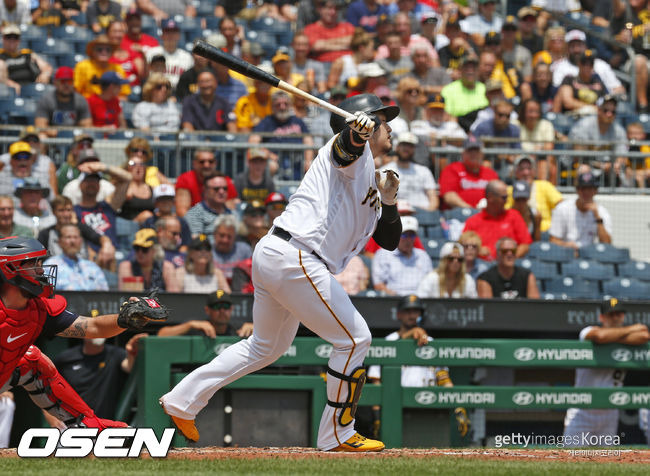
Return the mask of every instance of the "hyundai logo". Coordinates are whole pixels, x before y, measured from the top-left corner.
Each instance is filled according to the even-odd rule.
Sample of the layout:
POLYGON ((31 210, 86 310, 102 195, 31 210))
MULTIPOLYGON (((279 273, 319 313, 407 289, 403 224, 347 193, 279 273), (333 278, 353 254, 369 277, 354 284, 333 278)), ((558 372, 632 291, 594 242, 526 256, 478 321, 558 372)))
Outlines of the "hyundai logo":
POLYGON ((530 361, 536 358, 536 352, 532 348, 526 347, 519 347, 514 352, 514 356, 516 360, 523 361, 530 361))
POLYGON ((522 391, 514 394, 512 398, 513 402, 517 405, 523 406, 530 405, 534 400, 534 396, 531 392, 522 391))

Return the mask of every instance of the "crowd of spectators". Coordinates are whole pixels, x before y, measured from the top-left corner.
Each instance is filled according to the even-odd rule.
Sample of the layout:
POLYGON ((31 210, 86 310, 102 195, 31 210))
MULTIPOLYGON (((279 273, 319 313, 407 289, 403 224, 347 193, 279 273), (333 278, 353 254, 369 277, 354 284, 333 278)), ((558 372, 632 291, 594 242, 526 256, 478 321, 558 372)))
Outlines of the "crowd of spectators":
POLYGON ((66 4, 1 0, 2 46, 0 53, 0 80, 7 93, 36 101, 36 111, 29 125, 0 159, 0 192, 13 203, 0 209, 0 230, 39 237, 71 269, 86 269, 86 260, 102 268, 111 287, 159 287, 168 291, 250 290, 250 259, 255 242, 265 234, 290 197, 276 193, 276 180, 299 180, 312 162, 315 150, 330 135, 327 112, 187 51, 190 41, 200 38, 334 104, 361 92, 374 92, 384 104, 398 104, 401 114, 391 122, 394 152, 376 158, 377 168, 397 170, 401 179, 399 195, 405 230, 396 252, 377 251, 374 242, 339 278, 353 294, 370 290, 391 294, 414 294, 423 281, 442 295, 473 295, 469 288, 502 253, 497 243, 506 236, 515 241, 514 259, 526 258, 530 244, 542 240, 574 249, 596 242, 611 244, 611 220, 606 210, 592 201, 598 186, 646 187, 647 163, 628 158, 628 150, 646 152, 648 146, 627 147, 646 138, 641 116, 647 112, 647 63, 643 35, 647 9, 638 1, 627 10, 614 0, 611 9, 580 10, 581 27, 536 5, 504 10, 494 0, 479 0, 466 5, 447 0, 442 2, 317 0, 313 2, 259 2, 242 10, 225 2, 90 1, 66 4), (192 150, 191 169, 167 178, 152 163, 155 134, 232 132, 250 143, 244 171, 228 176, 231 165, 209 145, 192 150), (108 166, 94 146, 93 128, 137 128, 142 134, 128 143, 122 167, 108 166), (58 165, 47 154, 47 139, 56 137, 63 126, 83 127, 87 132, 75 136, 64 162, 58 165), (599 154, 590 159, 552 154, 558 143, 568 139, 599 154), (635 49, 634 59, 591 33, 605 31, 635 49), (635 64, 634 98, 615 71, 629 72, 635 64), (578 200, 564 200, 556 186, 576 184, 578 200), (456 146, 461 155, 430 153, 430 146, 456 146), (80 48, 59 32, 69 26, 84 42, 80 48), (266 144, 302 144, 306 150, 281 150, 266 144), (78 55, 62 58, 66 40, 78 55), (432 251, 429 239, 453 244, 432 251), (32 83, 45 84, 34 97, 32 83), (558 117, 570 118, 564 130, 558 117), (422 281, 433 269, 438 277, 422 281), (461 216, 447 215, 454 210, 465 210, 461 216))

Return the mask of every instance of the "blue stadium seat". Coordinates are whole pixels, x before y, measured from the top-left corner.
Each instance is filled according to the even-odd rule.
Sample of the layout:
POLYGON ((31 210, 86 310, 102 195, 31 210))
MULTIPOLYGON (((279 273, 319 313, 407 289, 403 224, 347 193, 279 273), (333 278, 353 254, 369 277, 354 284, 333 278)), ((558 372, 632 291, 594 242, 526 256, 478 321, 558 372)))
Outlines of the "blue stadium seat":
POLYGON ((298 186, 299 185, 282 185, 277 187, 278 192, 283 194, 288 199, 297 190, 298 186))
POLYGON ((535 242, 530 245, 528 257, 537 259, 543 261, 561 263, 571 261, 574 257, 574 249, 564 247, 548 242, 535 242))
POLYGON ((133 128, 132 117, 133 111, 135 108, 136 104, 129 102, 123 102, 122 107, 122 111, 125 119, 129 128, 133 128))
POLYGON ((536 259, 525 258, 517 260, 516 264, 531 271, 537 279, 543 279, 541 280, 552 279, 558 277, 558 271, 556 263, 540 261, 536 259))
POLYGON ((32 98, 37 99, 48 90, 50 86, 40 83, 29 83, 21 86, 21 92, 20 96, 24 98, 32 98))
POLYGON ((219 26, 221 21, 221 18, 212 16, 206 16, 205 18, 206 28, 209 29, 217 31, 219 30, 219 26))
POLYGON ((650 281, 650 263, 639 261, 632 260, 628 262, 620 265, 618 265, 618 275, 621 277, 634 278, 638 279, 642 281, 650 281))
POLYGON ((545 280, 544 288, 546 292, 550 292, 558 296, 564 296, 571 298, 596 299, 600 297, 597 281, 589 281, 579 278, 574 278, 566 276, 547 280, 545 280))
POLYGON ((440 226, 429 226, 425 227, 419 227, 423 232, 419 234, 421 238, 427 237, 425 238, 431 238, 441 240, 446 240, 447 236, 444 229, 440 226))
POLYGON ((602 263, 609 263, 620 264, 628 262, 630 259, 629 249, 625 248, 618 248, 609 244, 597 243, 580 248, 579 253, 581 258, 596 260, 602 263))
POLYGON ((444 218, 448 220, 455 219, 460 220, 458 221, 464 222, 470 217, 478 212, 479 210, 471 208, 462 208, 458 207, 450 210, 446 210, 443 212, 444 218))
POLYGON ((33 124, 36 110, 36 102, 34 99, 26 98, 19 98, 14 99, 12 108, 8 113, 8 117, 9 123, 14 124, 28 125, 33 124))
POLYGON ((132 242, 135 237, 136 232, 139 230, 139 223, 118 217, 116 219, 116 232, 118 244, 118 249, 122 251, 125 257, 132 251, 132 242))
POLYGON ((271 57, 277 49, 278 45, 274 34, 268 32, 262 31, 250 30, 246 32, 246 38, 247 40, 259 43, 262 47, 267 57, 271 57))
POLYGON ((565 263, 561 263, 562 275, 566 276, 579 277, 588 280, 608 280, 615 275, 614 264, 605 264, 595 261, 580 259, 565 263))
POLYGON ((420 226, 440 226, 440 218, 441 214, 438 210, 432 211, 421 209, 416 209, 415 216, 416 217, 420 226))
MULTIPOLYGON (((14 100, 12 99, 16 97, 15 89, 6 85, 7 84, 0 84, 0 99, 5 100, 14 100)), ((21 93, 23 88, 21 86, 21 93)))
POLYGON ((136 104, 142 100, 142 87, 138 85, 134 85, 136 86, 131 86, 131 93, 127 98, 128 102, 131 102, 136 104))
POLYGON ((74 44, 67 39, 55 38, 45 38, 47 39, 31 40, 32 49, 38 52, 42 52, 49 55, 75 54, 74 44))
POLYGON ((48 35, 47 28, 42 28, 32 24, 23 24, 20 26, 21 32, 21 40, 24 45, 29 43, 32 39, 46 39, 48 35))
POLYGON ((550 121, 553 125, 555 130, 565 135, 567 135, 574 121, 572 121, 568 116, 558 113, 550 112, 545 115, 546 119, 550 121))
POLYGON ((425 250, 432 259, 439 259, 440 255, 440 250, 446 241, 446 240, 442 239, 438 240, 438 239, 421 239, 424 246, 425 250))
POLYGON ((618 277, 610 280, 603 283, 603 290, 605 295, 618 298, 623 298, 643 300, 647 300, 650 295, 650 284, 633 278, 622 278, 618 277))

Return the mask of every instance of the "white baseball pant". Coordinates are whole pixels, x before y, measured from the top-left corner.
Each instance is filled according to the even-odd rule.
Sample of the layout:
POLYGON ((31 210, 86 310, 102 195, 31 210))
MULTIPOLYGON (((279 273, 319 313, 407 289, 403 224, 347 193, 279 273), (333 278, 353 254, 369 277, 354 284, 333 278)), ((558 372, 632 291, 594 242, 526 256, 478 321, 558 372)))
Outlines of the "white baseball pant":
POLYGON ((566 413, 565 420, 564 436, 570 438, 569 441, 581 442, 572 446, 585 446, 583 436, 596 435, 613 437, 618 434, 619 409, 587 409, 569 408, 566 413))
POLYGON ((14 417, 15 409, 15 402, 10 396, 5 394, 6 395, 0 395, 0 448, 9 448, 10 436, 14 417))
MULTIPOLYGON (((333 346, 329 361, 330 368, 347 376, 362 363, 371 343, 371 334, 364 319, 354 307, 347 294, 321 261, 307 249, 298 249, 299 243, 291 244, 274 235, 267 235, 257 244, 253 256, 253 282, 255 289, 253 312, 254 331, 252 336, 229 347, 213 360, 190 373, 173 389, 161 398, 168 413, 183 419, 194 419, 216 391, 238 378, 267 366, 279 358, 289 347, 295 336, 300 322, 333 346)), ((317 446, 324 451, 335 448, 354 434, 354 421, 346 426, 339 425, 338 416, 342 410, 326 405, 320 424, 317 446)), ((345 402, 348 397, 348 382, 327 374, 327 396, 330 401, 345 402)))

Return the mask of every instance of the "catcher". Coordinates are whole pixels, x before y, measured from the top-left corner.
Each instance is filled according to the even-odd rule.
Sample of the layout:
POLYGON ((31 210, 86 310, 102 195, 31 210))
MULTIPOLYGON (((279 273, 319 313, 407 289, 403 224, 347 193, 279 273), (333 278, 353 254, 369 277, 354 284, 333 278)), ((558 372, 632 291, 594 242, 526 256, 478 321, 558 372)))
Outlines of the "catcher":
POLYGON ((114 336, 128 329, 140 330, 149 320, 166 321, 167 311, 154 297, 142 298, 133 297, 121 307, 120 314, 103 315, 92 318, 78 315, 66 309, 67 305, 65 298, 54 295, 56 280, 56 265, 42 265, 48 251, 35 238, 11 237, 0 240, 0 394, 17 386, 23 386, 38 406, 63 422, 67 427, 82 426, 102 429, 110 427, 126 427, 126 423, 98 418, 93 411, 61 376, 50 359, 33 344, 40 335, 85 338, 105 338, 114 336))

